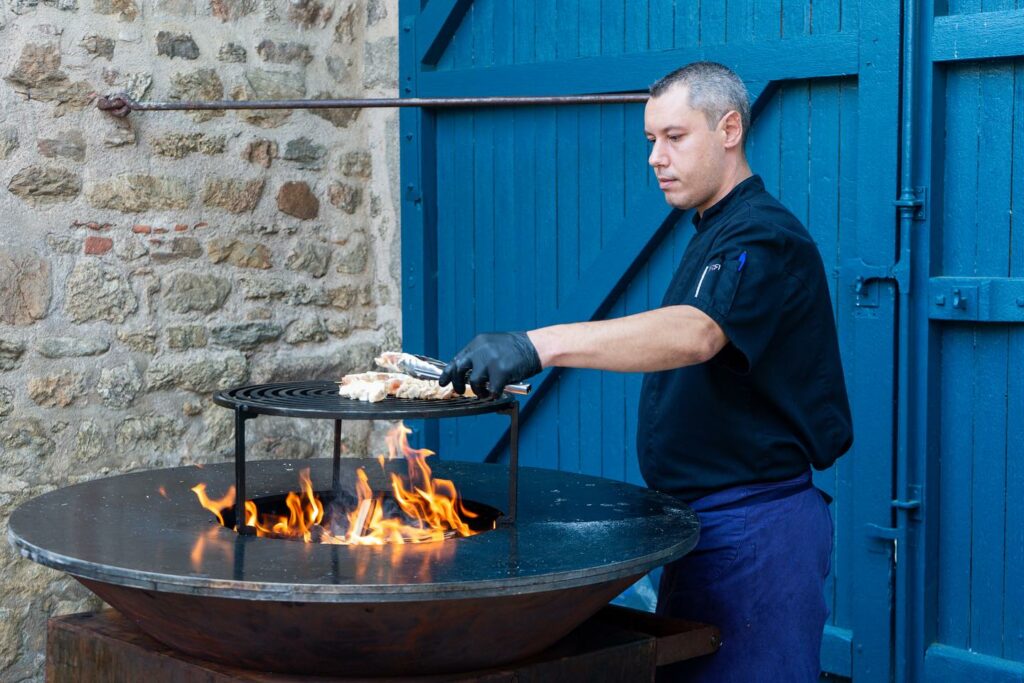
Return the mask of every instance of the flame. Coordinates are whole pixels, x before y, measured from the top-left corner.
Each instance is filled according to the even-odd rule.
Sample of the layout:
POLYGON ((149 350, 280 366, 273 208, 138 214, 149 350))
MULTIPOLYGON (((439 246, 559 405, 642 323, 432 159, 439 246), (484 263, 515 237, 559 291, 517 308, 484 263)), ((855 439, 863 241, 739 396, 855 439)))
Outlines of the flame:
MULTIPOLYGON (((408 481, 393 472, 390 476, 392 496, 405 517, 385 517, 385 492, 373 491, 366 473, 362 468, 357 469, 356 493, 357 501, 355 508, 346 512, 343 519, 330 522, 325 521, 325 507, 314 491, 307 467, 300 472, 300 492, 288 492, 285 502, 288 515, 260 513, 254 500, 245 500, 245 524, 255 529, 258 536, 271 537, 300 538, 307 542, 353 545, 415 544, 441 541, 450 536, 469 536, 476 533, 466 521, 479 516, 464 507, 453 481, 434 478, 425 458, 435 454, 427 449, 412 449, 407 438, 411 430, 400 424, 387 435, 388 456, 380 455, 377 459, 383 470, 386 460, 405 458, 408 466, 408 481), (342 533, 340 528, 346 521, 347 529, 342 533)), ((204 508, 214 513, 221 524, 225 525, 222 513, 234 505, 234 486, 222 499, 212 500, 205 494, 205 483, 192 488, 204 508)))

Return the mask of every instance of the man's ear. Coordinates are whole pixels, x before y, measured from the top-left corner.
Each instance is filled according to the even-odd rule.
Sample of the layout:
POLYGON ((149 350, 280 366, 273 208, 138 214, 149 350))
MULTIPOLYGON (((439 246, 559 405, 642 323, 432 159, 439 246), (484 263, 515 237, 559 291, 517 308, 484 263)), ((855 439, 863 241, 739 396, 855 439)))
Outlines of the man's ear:
POLYGON ((740 144, 743 137, 743 132, 742 119, 738 111, 732 110, 725 114, 719 122, 718 127, 724 134, 724 145, 726 149, 730 149, 740 144))

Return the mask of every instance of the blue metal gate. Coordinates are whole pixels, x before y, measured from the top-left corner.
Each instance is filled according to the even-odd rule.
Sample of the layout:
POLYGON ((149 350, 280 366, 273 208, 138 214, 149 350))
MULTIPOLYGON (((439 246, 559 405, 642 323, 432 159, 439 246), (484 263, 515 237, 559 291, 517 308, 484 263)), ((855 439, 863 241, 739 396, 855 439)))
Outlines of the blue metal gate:
MULTIPOLYGON (((948 7, 950 16, 934 17, 932 8, 877 2, 740 0, 718 3, 676 0, 400 0, 400 94, 421 97, 573 94, 645 90, 654 79, 687 62, 706 58, 730 65, 745 79, 756 103, 747 155, 769 189, 809 227, 832 274, 831 289, 855 423, 855 449, 815 480, 835 497, 836 547, 829 589, 832 613, 822 651, 825 671, 860 681, 955 679, 984 652, 986 671, 1012 672, 1024 655, 1021 564, 1024 554, 1024 467, 1021 463, 1021 336, 1008 322, 1024 320, 1021 280, 1024 257, 1010 254, 1013 199, 1024 200, 1024 184, 1009 171, 1012 160, 1024 167, 1024 76, 1020 60, 980 66, 960 60, 1022 54, 1022 10, 965 14, 985 7, 948 7), (1002 38, 983 47, 982 34, 996 24, 1002 38), (995 129, 986 135, 979 121, 998 110, 995 129), (995 202, 980 204, 982 178, 995 202), (983 154, 988 144, 1003 144, 999 157, 983 154)), ((657 306, 692 230, 688 216, 668 210, 648 168, 642 104, 402 111, 403 314, 405 347, 448 358, 477 332, 625 315, 657 306)), ((569 370, 545 372, 523 408, 522 462, 641 483, 634 450, 639 376, 569 370)), ((446 458, 501 460, 505 453, 505 421, 476 418, 423 426, 424 441, 446 458)))

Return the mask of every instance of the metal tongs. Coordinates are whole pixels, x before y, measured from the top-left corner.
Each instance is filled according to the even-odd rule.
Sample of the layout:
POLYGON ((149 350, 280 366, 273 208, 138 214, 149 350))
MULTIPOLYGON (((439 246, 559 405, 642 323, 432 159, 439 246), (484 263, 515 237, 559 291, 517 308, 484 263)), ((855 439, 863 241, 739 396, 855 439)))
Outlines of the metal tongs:
MULTIPOLYGON (((442 373, 446 365, 443 361, 425 356, 407 353, 401 353, 395 365, 395 369, 418 379, 437 380, 442 373)), ((528 395, 532 388, 530 384, 510 384, 505 386, 504 391, 511 394, 522 395, 528 395)))

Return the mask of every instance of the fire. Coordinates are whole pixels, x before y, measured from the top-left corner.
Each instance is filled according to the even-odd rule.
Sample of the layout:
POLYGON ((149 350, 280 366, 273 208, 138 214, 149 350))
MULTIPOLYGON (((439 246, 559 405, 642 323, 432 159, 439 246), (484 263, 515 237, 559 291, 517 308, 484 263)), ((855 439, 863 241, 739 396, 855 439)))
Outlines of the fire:
MULTIPOLYGON (((469 536, 476 533, 466 521, 479 516, 464 507, 453 481, 434 478, 425 458, 435 454, 427 449, 412 449, 406 440, 411 430, 400 424, 387 435, 388 456, 380 455, 377 459, 383 471, 387 460, 405 458, 408 466, 408 479, 391 472, 391 498, 403 515, 386 516, 386 493, 373 491, 364 468, 357 469, 356 493, 357 501, 355 508, 328 520, 327 510, 313 489, 308 467, 300 472, 300 492, 288 492, 285 502, 288 515, 260 512, 253 500, 245 500, 245 524, 256 529, 257 536, 301 539, 308 543, 323 543, 353 545, 375 545, 436 542, 451 536, 469 536)), ((192 488, 204 508, 211 511, 224 526, 223 512, 234 506, 235 490, 233 486, 221 499, 211 499, 206 493, 205 483, 192 488)))

